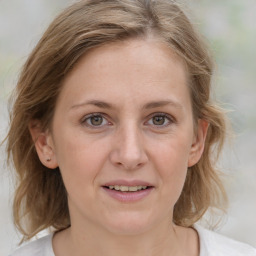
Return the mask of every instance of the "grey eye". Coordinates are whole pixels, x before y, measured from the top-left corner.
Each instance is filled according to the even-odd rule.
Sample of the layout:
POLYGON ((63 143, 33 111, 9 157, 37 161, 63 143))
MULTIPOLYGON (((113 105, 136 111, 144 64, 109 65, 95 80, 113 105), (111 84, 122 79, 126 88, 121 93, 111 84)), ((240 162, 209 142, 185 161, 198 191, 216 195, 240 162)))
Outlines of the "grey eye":
POLYGON ((89 127, 101 127, 108 124, 108 122, 106 118, 104 118, 104 116, 100 114, 95 114, 97 113, 93 114, 92 114, 86 117, 82 120, 82 123, 89 127))
POLYGON ((154 116, 152 119, 152 123, 155 125, 164 125, 166 120, 166 117, 164 116, 154 116))
POLYGON ((95 116, 90 117, 88 121, 90 122, 90 125, 97 126, 98 126, 102 125, 103 121, 103 117, 99 115, 95 116))

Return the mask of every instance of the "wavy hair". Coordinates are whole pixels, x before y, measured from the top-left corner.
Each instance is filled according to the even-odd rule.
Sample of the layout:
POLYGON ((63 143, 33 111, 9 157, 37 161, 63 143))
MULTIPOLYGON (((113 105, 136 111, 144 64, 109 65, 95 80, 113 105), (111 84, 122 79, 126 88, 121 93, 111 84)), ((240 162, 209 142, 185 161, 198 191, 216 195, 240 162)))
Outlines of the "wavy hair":
POLYGON ((62 82, 83 55, 91 49, 107 44, 132 38, 145 38, 149 36, 156 37, 166 43, 174 53, 182 59, 186 66, 189 77, 189 86, 193 110, 194 120, 203 119, 209 123, 209 127, 203 154, 199 162, 188 170, 184 187, 180 197, 174 208, 173 222, 182 226, 189 227, 202 217, 209 207, 221 207, 221 200, 226 198, 225 191, 216 168, 216 161, 221 151, 226 134, 226 123, 224 113, 210 97, 213 63, 207 47, 180 6, 173 0, 84 0, 73 4, 62 12, 50 25, 28 58, 22 70, 14 93, 12 110, 10 114, 10 128, 7 137, 7 150, 9 163, 13 162, 16 172, 17 184, 13 206, 14 221, 16 226, 23 235, 23 240, 29 239, 45 228, 52 227, 57 230, 61 230, 70 226, 70 220, 66 192, 59 169, 53 171, 42 165, 37 155, 34 144, 29 131, 28 125, 32 120, 39 119, 44 130, 49 128, 54 114, 55 106, 59 94, 62 88, 62 82))

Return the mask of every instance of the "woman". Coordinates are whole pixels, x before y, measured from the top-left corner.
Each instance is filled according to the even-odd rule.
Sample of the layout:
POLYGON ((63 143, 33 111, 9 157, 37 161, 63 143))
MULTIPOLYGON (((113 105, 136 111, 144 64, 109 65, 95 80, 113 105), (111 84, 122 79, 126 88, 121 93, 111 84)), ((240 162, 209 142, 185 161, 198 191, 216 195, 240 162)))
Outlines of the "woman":
POLYGON ((53 228, 54 233, 17 250, 13 255, 75 255, 194 255, 256 255, 255 249, 203 229, 195 224, 210 207, 221 207, 225 192, 218 175, 215 164, 224 142, 226 130, 224 113, 210 98, 210 87, 213 66, 206 47, 177 3, 166 0, 151 1, 147 0, 89 0, 77 2, 65 10, 54 20, 26 62, 18 82, 8 137, 8 153, 16 168, 18 180, 13 209, 15 223, 23 235, 24 240, 28 240, 45 228, 53 228))

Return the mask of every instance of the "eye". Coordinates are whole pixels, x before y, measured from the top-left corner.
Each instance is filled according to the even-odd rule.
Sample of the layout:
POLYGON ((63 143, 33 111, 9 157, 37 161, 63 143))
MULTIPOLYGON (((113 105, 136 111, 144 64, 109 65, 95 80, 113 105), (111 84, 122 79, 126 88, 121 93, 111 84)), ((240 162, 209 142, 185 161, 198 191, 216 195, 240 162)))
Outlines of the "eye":
POLYGON ((102 114, 96 113, 88 115, 87 116, 83 118, 82 123, 86 125, 86 126, 97 127, 101 127, 105 125, 109 124, 109 123, 105 117, 102 114))
POLYGON ((174 122, 172 118, 168 115, 163 113, 159 113, 157 114, 156 114, 152 117, 151 117, 147 123, 147 124, 155 126, 159 126, 163 127, 167 126, 172 123, 174 122))

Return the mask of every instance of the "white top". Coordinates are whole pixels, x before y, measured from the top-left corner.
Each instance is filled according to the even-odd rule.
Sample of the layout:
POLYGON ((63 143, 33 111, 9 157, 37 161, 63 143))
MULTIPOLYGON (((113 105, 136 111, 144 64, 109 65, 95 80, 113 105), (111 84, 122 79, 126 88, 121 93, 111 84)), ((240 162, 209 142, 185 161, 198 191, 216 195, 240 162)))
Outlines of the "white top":
MULTIPOLYGON (((197 231, 199 235, 200 241, 200 256, 256 256, 256 249, 248 245, 231 239, 221 235, 208 230, 198 225, 194 225, 194 227, 197 231)), ((53 251, 52 244, 52 240, 53 234, 44 237, 30 243, 18 249, 12 254, 9 256, 55 256, 53 251)))

